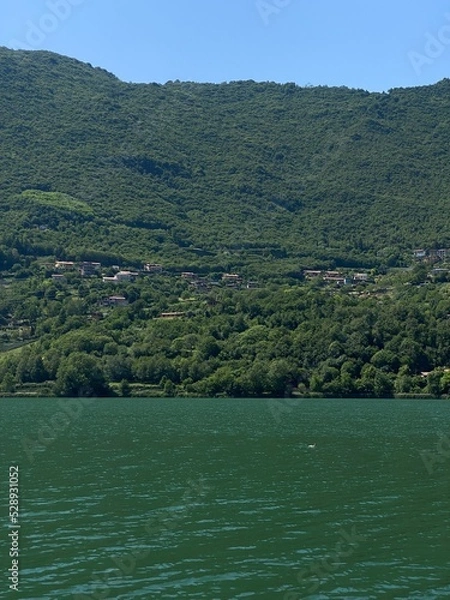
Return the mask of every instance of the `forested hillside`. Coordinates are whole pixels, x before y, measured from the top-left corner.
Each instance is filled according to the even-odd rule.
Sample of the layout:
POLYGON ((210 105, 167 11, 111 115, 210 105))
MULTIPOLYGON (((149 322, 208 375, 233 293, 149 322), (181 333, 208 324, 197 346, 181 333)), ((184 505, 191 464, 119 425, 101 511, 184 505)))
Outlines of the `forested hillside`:
POLYGON ((218 85, 175 82, 143 85, 122 82, 102 69, 47 52, 0 50, 0 384, 4 392, 127 394, 271 395, 310 394, 346 395, 443 394, 449 393, 448 318, 450 311, 445 254, 437 257, 441 264, 433 270, 433 260, 414 266, 413 250, 450 247, 450 221, 446 218, 450 192, 450 79, 431 86, 372 93, 344 88, 301 88, 293 84, 233 82, 218 85))
POLYGON ((1 227, 7 247, 13 245, 21 253, 37 255, 57 254, 61 258, 84 258, 93 251, 140 260, 150 255, 174 265, 223 265, 226 261, 239 265, 275 258, 289 265, 310 264, 311 260, 371 266, 407 260, 414 246, 450 245, 450 227, 444 216, 449 196, 450 80, 431 87, 393 90, 385 94, 338 88, 301 88, 291 84, 235 82, 218 85, 172 82, 162 85, 137 85, 124 83, 104 71, 52 53, 0 50, 0 186, 2 217, 1 227), (51 192, 73 198, 76 203, 46 206, 28 190, 51 192))

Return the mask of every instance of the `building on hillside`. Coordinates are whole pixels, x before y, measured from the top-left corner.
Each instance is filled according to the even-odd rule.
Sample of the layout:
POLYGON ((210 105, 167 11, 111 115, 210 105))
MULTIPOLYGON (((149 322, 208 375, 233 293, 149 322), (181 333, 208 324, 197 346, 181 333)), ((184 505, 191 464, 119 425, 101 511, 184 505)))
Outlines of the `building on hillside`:
POLYGON ((108 297, 107 301, 109 306, 112 306, 117 307, 115 306, 125 307, 129 305, 129 304, 128 300, 123 296, 116 295, 108 297))
POLYGON ((103 306, 110 307, 123 306, 127 306, 130 304, 129 303, 125 296, 119 295, 113 295, 102 299, 100 303, 103 306))
POLYGON ((56 270, 61 271, 68 271, 75 270, 77 264, 71 261, 56 261, 54 267, 56 270))
POLYGON ((448 278, 450 272, 450 268, 433 268, 431 271, 431 276, 435 278, 448 278))
POLYGON ((342 273, 338 271, 326 271, 323 276, 323 281, 331 283, 343 284, 346 283, 346 280, 342 273))
POLYGON ((242 281, 240 276, 237 274, 230 273, 226 273, 222 275, 222 282, 228 286, 226 287, 238 287, 242 281))
POLYGON ((414 258, 418 259, 422 259, 426 257, 427 253, 428 252, 424 249, 415 249, 413 252, 413 254, 414 258))
POLYGON ((126 271, 120 271, 113 276, 103 276, 103 283, 115 283, 113 284, 132 282, 140 274, 136 272, 126 271))
POLYGON ((162 265, 160 264, 159 264, 148 263, 144 265, 144 272, 148 274, 157 274, 162 273, 163 269, 162 265))
POLYGON ((83 262, 81 266, 80 270, 82 277, 92 277, 98 274, 101 269, 101 263, 97 262, 83 262))
POLYGON ((322 275, 322 271, 320 270, 314 270, 308 269, 303 271, 303 274, 306 279, 310 279, 319 277, 322 275))
POLYGON ((426 260, 429 262, 443 261, 450 258, 450 249, 446 248, 423 249, 421 248, 413 250, 413 257, 418 260, 426 260))
POLYGON ((368 282, 369 280, 369 275, 366 273, 355 273, 353 276, 353 282, 355 283, 359 283, 368 282))
POLYGON ((450 256, 450 252, 448 249, 442 248, 440 249, 433 249, 428 251, 428 257, 433 260, 444 260, 450 256))
POLYGON ((181 277, 184 279, 191 281, 193 281, 197 280, 198 276, 193 272, 190 272, 186 271, 181 273, 181 277))
POLYGON ((206 278, 197 278, 189 281, 189 285, 194 289, 199 292, 206 292, 211 288, 210 284, 206 278))
POLYGON ((130 282, 134 280, 139 274, 138 272, 126 271, 119 271, 115 276, 118 282, 130 282))
POLYGON ((347 277, 342 273, 338 271, 326 271, 323 276, 323 281, 329 284, 336 284, 337 286, 348 285, 352 283, 351 278, 347 277))

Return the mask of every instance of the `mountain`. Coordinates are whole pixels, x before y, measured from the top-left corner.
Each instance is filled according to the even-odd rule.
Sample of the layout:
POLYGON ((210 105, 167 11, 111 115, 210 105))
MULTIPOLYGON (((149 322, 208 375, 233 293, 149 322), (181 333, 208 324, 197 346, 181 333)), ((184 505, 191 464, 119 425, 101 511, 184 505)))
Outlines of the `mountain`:
MULTIPOLYGON (((450 185, 450 80, 423 88, 397 89, 381 94, 343 88, 300 88, 293 84, 233 82, 216 85, 174 82, 144 85, 124 83, 106 71, 48 52, 0 50, 0 395, 241 396, 450 396, 450 226, 446 216, 450 185), (428 251, 428 260, 440 261, 438 269, 418 259, 412 269, 414 248, 428 251)), ((282 404, 271 404, 275 416, 287 408, 282 404)))
POLYGON ((13 51, 0 47, 0 238, 4 254, 12 247, 22 256, 83 260, 99 258, 109 264, 125 259, 131 264, 157 260, 172 268, 237 269, 263 273, 294 271, 303 266, 390 266, 409 263, 413 247, 450 246, 450 223, 445 217, 450 194, 450 79, 431 86, 377 93, 343 88, 313 87, 246 81, 214 85, 174 81, 164 85, 124 83, 106 71, 50 52, 13 51))

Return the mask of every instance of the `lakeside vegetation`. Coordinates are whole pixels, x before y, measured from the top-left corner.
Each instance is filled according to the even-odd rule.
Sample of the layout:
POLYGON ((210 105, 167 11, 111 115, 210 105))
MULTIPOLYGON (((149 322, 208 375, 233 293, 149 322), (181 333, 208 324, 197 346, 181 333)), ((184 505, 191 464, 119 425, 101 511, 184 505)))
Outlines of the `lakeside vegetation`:
POLYGON ((450 80, 428 87, 392 90, 382 94, 342 88, 300 88, 292 84, 234 82, 218 85, 173 82, 145 85, 126 84, 102 70, 47 52, 11 51, 0 47, 0 111, 3 116, 0 145, 0 391, 2 395, 329 396, 398 397, 407 396, 450 396, 450 296, 447 255, 437 250, 450 247, 450 221, 444 218, 449 198, 450 80), (417 248, 431 249, 420 260, 412 255, 417 248))
POLYGON ((0 354, 0 387, 3 394, 68 395, 264 396, 401 397, 406 395, 435 397, 450 394, 450 285, 440 273, 440 281, 428 279, 427 268, 419 264, 413 269, 374 276, 375 281, 341 286, 321 279, 263 283, 256 288, 230 287, 220 279, 198 288, 183 277, 167 274, 140 274, 135 281, 113 285, 105 284, 100 277, 83 278, 76 270, 56 280, 45 267, 23 279, 19 277, 1 290, 0 337, 7 345, 14 336, 24 344, 22 348, 0 354))

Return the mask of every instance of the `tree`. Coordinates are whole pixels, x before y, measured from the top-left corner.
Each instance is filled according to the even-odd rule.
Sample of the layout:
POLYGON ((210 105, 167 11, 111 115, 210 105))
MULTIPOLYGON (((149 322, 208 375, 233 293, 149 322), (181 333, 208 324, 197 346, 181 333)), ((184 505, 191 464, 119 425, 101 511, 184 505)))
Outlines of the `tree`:
POLYGON ((428 272, 426 265, 422 264, 418 264, 416 265, 415 265, 412 272, 411 279, 410 278, 411 283, 417 285, 426 281, 428 272))
POLYGON ((442 385, 442 380, 444 374, 442 370, 435 370, 428 374, 427 379, 426 391, 437 399, 441 395, 443 386, 442 385))
POLYGON ((410 393, 413 388, 413 379, 410 373, 408 366, 404 365, 399 370, 397 376, 395 380, 394 389, 396 394, 406 393, 410 393))
POLYGON ((11 393, 15 391, 15 379, 11 372, 9 372, 4 375, 1 385, 2 392, 3 391, 4 391, 8 393, 11 393))
POLYGON ((397 356, 390 350, 382 349, 375 353, 372 357, 370 362, 378 369, 382 370, 384 372, 396 372, 399 367, 399 360, 397 356))
POLYGON ((131 394, 131 387, 129 382, 125 379, 124 379, 120 382, 119 387, 119 393, 121 397, 129 397, 131 394))
POLYGON ((160 384, 163 388, 163 393, 165 397, 174 397, 176 393, 176 387, 174 383, 169 379, 167 377, 163 377, 161 380, 160 384))
POLYGON ((212 357, 217 357, 221 349, 215 338, 211 336, 208 336, 202 339, 201 339, 198 345, 196 353, 196 357, 200 360, 207 360, 212 357))
POLYGON ((111 394, 111 391, 107 385, 98 359, 84 353, 76 352, 63 359, 58 370, 57 374, 55 390, 58 395, 71 397, 80 396, 84 397, 99 396, 107 396, 111 394))
POLYGON ((135 379, 140 382, 158 385, 162 378, 166 377, 172 380, 176 380, 177 374, 170 360, 162 356, 153 356, 151 357, 141 357, 135 360, 132 365, 132 371, 135 379))
POLYGON ((231 396, 240 394, 238 393, 236 381, 238 374, 230 365, 223 365, 216 372, 194 385, 194 389, 199 393, 208 397, 218 395, 218 394, 231 396))
POLYGON ((375 396, 380 398, 385 397, 393 397, 394 388, 392 379, 385 373, 381 371, 377 371, 375 375, 373 388, 375 396))
POLYGON ((282 360, 276 360, 271 362, 265 378, 266 382, 267 390, 271 395, 280 396, 290 396, 294 387, 296 386, 297 380, 295 371, 295 367, 286 360, 280 359, 282 360))
POLYGON ((450 372, 446 369, 442 375, 440 385, 441 383, 441 393, 444 394, 448 395, 450 392, 450 372))
POLYGON ((269 364, 263 361, 255 360, 250 367, 247 369, 238 377, 236 382, 239 387, 240 395, 247 396, 260 396, 265 391, 267 391, 267 375, 269 364))
POLYGON ((16 375, 19 382, 24 383, 30 382, 35 383, 42 383, 48 379, 48 374, 45 368, 42 358, 38 350, 29 347, 22 350, 20 358, 17 366, 16 375))
POLYGON ((104 357, 103 361, 104 367, 103 365, 104 374, 108 381, 117 382, 124 380, 128 381, 132 379, 131 362, 129 357, 121 353, 118 354, 104 357))

